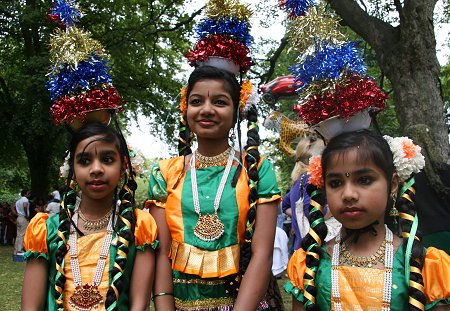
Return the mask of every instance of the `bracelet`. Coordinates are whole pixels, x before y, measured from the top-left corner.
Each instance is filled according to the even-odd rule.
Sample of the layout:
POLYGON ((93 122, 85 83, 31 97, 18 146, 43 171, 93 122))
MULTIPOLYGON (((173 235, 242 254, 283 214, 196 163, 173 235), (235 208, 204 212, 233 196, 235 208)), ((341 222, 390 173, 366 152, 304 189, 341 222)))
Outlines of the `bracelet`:
POLYGON ((173 296, 173 293, 159 292, 161 293, 155 294, 153 295, 152 300, 153 302, 154 300, 154 299, 160 296, 164 296, 168 295, 169 296, 173 296))

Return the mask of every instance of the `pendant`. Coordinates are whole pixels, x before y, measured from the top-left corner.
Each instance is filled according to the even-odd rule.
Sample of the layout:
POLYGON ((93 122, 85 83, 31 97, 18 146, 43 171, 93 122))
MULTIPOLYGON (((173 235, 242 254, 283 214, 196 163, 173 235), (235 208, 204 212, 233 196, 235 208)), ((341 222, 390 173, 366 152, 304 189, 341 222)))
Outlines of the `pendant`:
POLYGON ((78 286, 73 294, 69 299, 69 304, 76 309, 80 311, 89 311, 93 308, 98 307, 103 301, 102 297, 98 289, 98 286, 94 285, 90 285, 86 283, 86 285, 78 286))
POLYGON ((219 239, 223 235, 224 231, 224 226, 218 216, 217 212, 213 214, 208 214, 202 215, 200 214, 197 222, 194 228, 194 234, 200 239, 204 241, 211 241, 219 239))

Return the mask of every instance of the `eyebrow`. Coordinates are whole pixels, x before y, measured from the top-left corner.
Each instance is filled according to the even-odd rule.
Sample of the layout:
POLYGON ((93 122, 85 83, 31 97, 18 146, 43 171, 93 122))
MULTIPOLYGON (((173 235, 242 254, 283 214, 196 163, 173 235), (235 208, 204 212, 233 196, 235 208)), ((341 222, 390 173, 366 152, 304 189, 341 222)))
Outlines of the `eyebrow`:
MULTIPOLYGON (((361 175, 373 173, 376 172, 372 169, 368 168, 363 168, 352 172, 348 172, 352 175, 361 175)), ((330 172, 332 173, 327 173, 325 176, 326 178, 333 177, 335 178, 343 176, 346 173, 330 172)))
MULTIPOLYGON (((108 150, 105 150, 100 152, 100 156, 104 157, 105 156, 115 156, 116 154, 116 150, 112 149, 108 150)), ((93 155, 92 152, 84 152, 77 153, 75 158, 78 160, 83 157, 90 157, 93 155)))

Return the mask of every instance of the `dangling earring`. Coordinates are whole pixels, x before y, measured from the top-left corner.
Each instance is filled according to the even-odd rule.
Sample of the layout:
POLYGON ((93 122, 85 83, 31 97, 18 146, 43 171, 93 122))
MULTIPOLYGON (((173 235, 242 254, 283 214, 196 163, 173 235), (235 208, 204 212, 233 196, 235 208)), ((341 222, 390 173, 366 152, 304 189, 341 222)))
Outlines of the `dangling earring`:
POLYGON ((236 138, 235 132, 235 128, 233 126, 230 130, 229 135, 229 142, 230 146, 234 146, 236 138))
POLYGON ((399 218, 399 212, 396 207, 395 205, 396 201, 396 197, 395 195, 391 195, 392 202, 392 206, 390 210, 389 211, 389 216, 392 217, 393 224, 397 232, 397 234, 400 234, 398 218, 399 218))

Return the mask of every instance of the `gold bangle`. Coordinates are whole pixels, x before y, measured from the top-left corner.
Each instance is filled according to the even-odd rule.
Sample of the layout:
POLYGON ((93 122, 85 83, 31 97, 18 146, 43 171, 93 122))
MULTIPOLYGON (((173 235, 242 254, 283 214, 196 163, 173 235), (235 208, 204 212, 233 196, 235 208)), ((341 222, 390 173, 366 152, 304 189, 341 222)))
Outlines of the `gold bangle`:
POLYGON ((161 293, 155 294, 153 295, 152 300, 153 302, 155 298, 160 296, 164 296, 168 295, 169 296, 173 296, 173 293, 159 292, 161 293))

